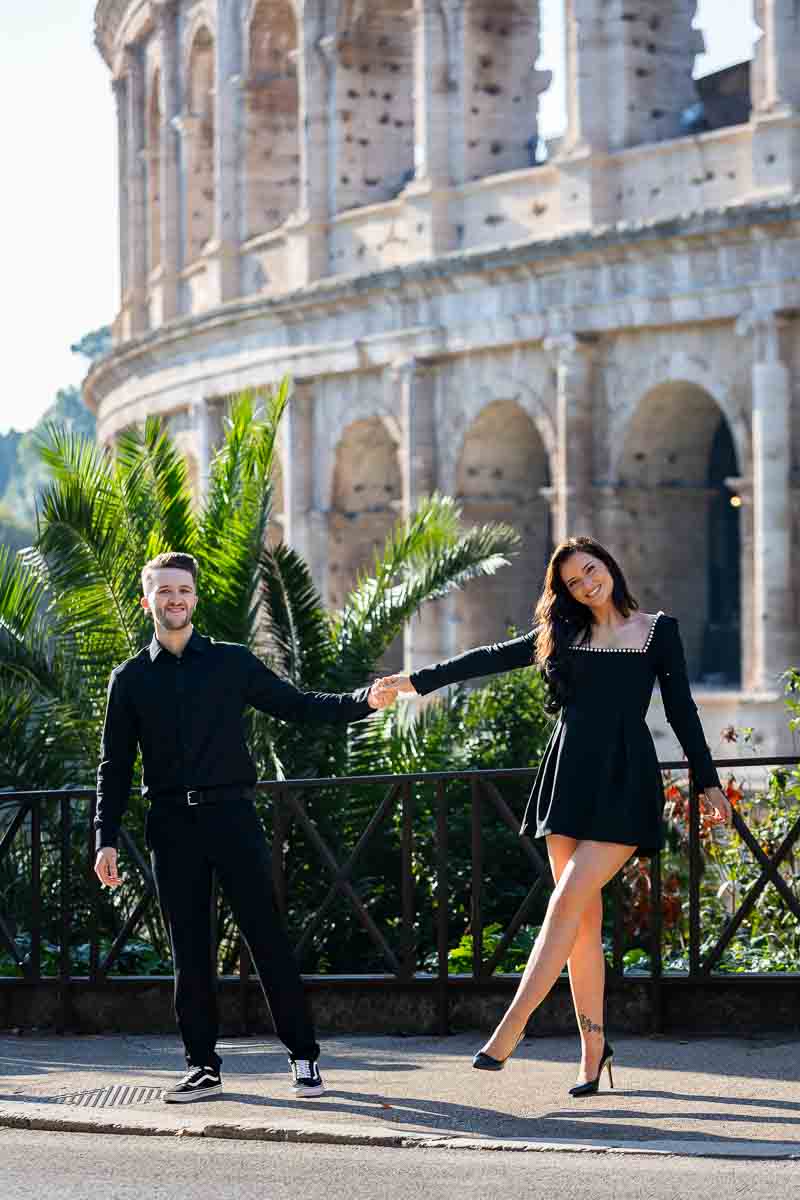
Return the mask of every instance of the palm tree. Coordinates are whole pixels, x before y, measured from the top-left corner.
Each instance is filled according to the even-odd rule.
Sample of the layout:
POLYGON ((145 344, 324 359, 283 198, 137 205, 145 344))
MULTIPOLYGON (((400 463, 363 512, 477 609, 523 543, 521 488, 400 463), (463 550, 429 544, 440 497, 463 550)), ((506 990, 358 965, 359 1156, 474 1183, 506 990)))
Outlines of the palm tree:
MULTIPOLYGON (((279 427, 291 393, 288 379, 266 395, 246 392, 232 400, 222 443, 211 462, 206 497, 198 504, 192 494, 186 463, 157 418, 120 435, 113 457, 85 438, 49 426, 41 452, 52 478, 41 499, 35 547, 16 556, 0 549, 0 718, 6 751, 0 752, 0 788, 89 785, 94 776, 108 677, 113 667, 136 653, 151 637, 139 600, 141 564, 161 551, 180 548, 198 559, 201 600, 195 619, 200 631, 223 640, 241 642, 267 658, 274 670, 303 689, 348 690, 369 680, 388 647, 423 604, 506 564, 519 539, 510 527, 498 525, 462 530, 456 503, 434 494, 393 531, 371 569, 360 574, 341 612, 327 613, 304 559, 287 544, 269 545, 266 534, 273 510, 273 471, 279 427)), ((353 741, 342 729, 297 730, 259 714, 252 714, 251 738, 261 776, 347 774, 353 741)), ((105 897, 107 907, 137 901, 129 890, 129 898, 105 897)), ((141 821, 141 800, 132 798, 132 816, 141 821)), ((324 820, 324 806, 313 814, 324 820)))

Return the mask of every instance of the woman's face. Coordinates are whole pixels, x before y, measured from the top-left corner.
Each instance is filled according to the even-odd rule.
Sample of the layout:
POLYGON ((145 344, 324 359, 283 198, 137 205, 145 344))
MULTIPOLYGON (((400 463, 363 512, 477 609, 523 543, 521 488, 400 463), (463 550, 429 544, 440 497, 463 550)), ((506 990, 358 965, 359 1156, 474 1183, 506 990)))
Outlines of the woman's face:
POLYGON ((562 562, 559 571, 561 579, 573 599, 591 609, 601 609, 611 601, 613 589, 613 579, 608 569, 601 560, 586 552, 576 551, 562 562))

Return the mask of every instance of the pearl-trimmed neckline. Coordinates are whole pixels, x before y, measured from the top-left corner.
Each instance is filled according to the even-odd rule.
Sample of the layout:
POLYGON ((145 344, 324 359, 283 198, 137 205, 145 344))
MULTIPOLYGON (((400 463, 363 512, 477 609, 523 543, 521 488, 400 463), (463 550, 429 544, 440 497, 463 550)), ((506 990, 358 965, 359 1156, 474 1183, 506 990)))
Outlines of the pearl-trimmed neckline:
POLYGON ((646 641, 642 647, 618 647, 596 646, 589 644, 570 644, 570 649, 588 652, 624 653, 643 654, 649 649, 658 621, 663 612, 659 611, 652 622, 646 641))

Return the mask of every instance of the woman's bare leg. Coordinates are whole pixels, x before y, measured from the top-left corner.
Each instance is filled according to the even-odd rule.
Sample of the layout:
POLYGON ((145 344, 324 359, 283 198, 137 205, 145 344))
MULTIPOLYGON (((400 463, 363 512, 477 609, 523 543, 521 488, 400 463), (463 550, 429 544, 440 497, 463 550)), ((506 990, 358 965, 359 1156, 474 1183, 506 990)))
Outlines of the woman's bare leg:
MULTIPOLYGON (((605 961, 602 939, 602 920, 603 914, 602 895, 599 891, 586 905, 567 964, 572 996, 581 1039, 582 1053, 577 1083, 581 1083, 596 1077, 605 1041, 604 1018, 605 961)), ((558 835, 552 835, 547 838, 548 855, 554 879, 557 883, 579 843, 574 839, 558 835)))
POLYGON ((549 902, 544 923, 534 946, 512 1003, 483 1050, 494 1058, 503 1059, 512 1051, 531 1014, 547 995, 570 956, 586 908, 635 850, 634 846, 584 840, 579 842, 563 871, 549 902))

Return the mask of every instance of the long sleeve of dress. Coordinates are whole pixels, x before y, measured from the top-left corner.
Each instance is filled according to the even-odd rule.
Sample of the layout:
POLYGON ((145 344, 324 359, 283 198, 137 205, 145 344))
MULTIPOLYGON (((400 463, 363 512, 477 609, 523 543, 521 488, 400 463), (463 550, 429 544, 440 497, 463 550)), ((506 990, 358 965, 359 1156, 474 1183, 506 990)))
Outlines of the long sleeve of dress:
POLYGON ((411 674, 410 679, 418 694, 425 695, 444 686, 491 674, 500 673, 513 669, 533 665, 535 634, 531 632, 523 636, 507 641, 473 649, 444 662, 426 667, 411 674))
POLYGON ((684 751, 698 788, 702 789, 713 786, 719 787, 720 783, 690 689, 684 651, 677 620, 662 616, 656 669, 666 716, 684 751))

